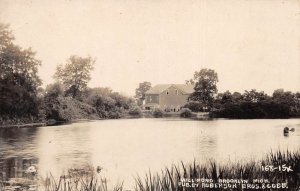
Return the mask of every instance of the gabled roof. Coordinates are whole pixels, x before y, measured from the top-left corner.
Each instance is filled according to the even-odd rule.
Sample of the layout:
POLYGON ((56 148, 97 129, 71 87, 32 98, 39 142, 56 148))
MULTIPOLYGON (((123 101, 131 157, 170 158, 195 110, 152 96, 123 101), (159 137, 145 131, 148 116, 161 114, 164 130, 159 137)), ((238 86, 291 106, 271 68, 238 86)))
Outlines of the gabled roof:
POLYGON ((146 94, 159 94, 166 90, 167 89, 172 86, 180 90, 185 94, 190 94, 194 92, 194 85, 178 84, 158 84, 147 91, 146 94))
POLYGON ((177 85, 173 85, 175 86, 183 92, 187 94, 190 94, 194 92, 194 85, 190 85, 189 83, 189 85, 185 84, 175 84, 177 85))

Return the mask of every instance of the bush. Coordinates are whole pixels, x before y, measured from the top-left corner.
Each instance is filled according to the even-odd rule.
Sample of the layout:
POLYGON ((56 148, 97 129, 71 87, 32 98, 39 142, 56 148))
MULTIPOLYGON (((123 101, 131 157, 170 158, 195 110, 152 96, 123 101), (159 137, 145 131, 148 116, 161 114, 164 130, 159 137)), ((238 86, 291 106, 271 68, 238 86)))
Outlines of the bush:
POLYGON ((192 111, 191 110, 187 108, 183 108, 180 114, 180 117, 186 118, 190 118, 192 115, 192 111))
POLYGON ((123 117, 124 115, 124 113, 123 109, 120 109, 116 108, 110 111, 107 111, 107 118, 112 119, 118 119, 123 117))
POLYGON ((203 107, 205 106, 201 103, 197 102, 190 102, 186 104, 182 107, 185 108, 187 108, 194 112, 203 112, 203 107))
POLYGON ((136 107, 136 104, 135 104, 133 99, 124 96, 116 92, 114 92, 108 88, 95 88, 87 90, 84 94, 86 94, 85 95, 82 101, 96 108, 98 114, 100 118, 107 119, 115 119, 119 118, 124 117, 124 115, 128 113, 130 108, 132 108, 136 107))
POLYGON ((44 111, 47 119, 53 119, 57 121, 70 121, 76 119, 96 119, 98 118, 96 109, 93 107, 85 103, 79 101, 70 97, 66 97, 58 96, 57 98, 49 99, 45 99, 44 102, 44 111))
POLYGON ((158 108, 155 108, 153 112, 153 116, 156 118, 164 117, 163 116, 164 112, 162 112, 164 111, 158 108))
POLYGON ((141 117, 142 113, 141 109, 138 107, 134 107, 130 109, 128 113, 130 114, 128 115, 136 116, 137 117, 141 117))

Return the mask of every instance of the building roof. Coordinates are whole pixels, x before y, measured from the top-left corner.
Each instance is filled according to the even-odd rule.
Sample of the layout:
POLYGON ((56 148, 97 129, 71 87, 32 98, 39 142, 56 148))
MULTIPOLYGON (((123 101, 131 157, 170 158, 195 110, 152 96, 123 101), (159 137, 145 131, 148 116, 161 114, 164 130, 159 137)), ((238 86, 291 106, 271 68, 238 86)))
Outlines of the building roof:
POLYGON ((167 89, 172 86, 180 90, 185 94, 190 94, 194 92, 194 85, 180 84, 158 84, 147 91, 146 94, 159 94, 166 90, 167 89))

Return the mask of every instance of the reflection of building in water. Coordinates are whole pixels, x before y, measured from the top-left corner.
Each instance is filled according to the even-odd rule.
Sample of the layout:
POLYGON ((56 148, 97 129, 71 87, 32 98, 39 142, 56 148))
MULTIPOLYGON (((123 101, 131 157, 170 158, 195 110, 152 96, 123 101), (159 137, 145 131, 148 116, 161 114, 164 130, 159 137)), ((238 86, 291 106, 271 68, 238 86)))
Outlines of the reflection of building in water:
POLYGON ((194 141, 195 146, 196 150, 195 156, 197 161, 198 162, 206 164, 208 160, 213 159, 217 159, 218 155, 218 137, 216 132, 217 130, 215 127, 217 122, 215 121, 208 121, 202 120, 204 121, 197 121, 199 122, 195 124, 195 126, 197 130, 192 132, 196 134, 194 141))
POLYGON ((0 162, 0 179, 7 180, 10 178, 20 178, 24 177, 26 169, 30 166, 38 164, 37 163, 37 159, 17 157, 11 157, 13 158, 1 159, 0 162))

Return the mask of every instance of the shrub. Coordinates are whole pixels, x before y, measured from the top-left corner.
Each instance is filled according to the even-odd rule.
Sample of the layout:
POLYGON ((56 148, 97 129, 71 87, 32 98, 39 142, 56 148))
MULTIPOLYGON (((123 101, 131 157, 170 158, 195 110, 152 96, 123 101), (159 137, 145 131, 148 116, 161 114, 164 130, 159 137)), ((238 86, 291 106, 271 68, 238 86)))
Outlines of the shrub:
POLYGON ((180 117, 187 118, 191 117, 192 115, 192 111, 191 110, 187 108, 183 108, 180 114, 180 117))
POLYGON ((84 94, 86 94, 85 95, 82 101, 96 108, 98 114, 100 118, 107 119, 105 118, 111 119, 115 119, 123 117, 127 112, 128 114, 130 108, 134 108, 136 106, 133 99, 124 96, 116 92, 114 92, 108 88, 95 88, 87 90, 84 94))
POLYGON ((130 109, 128 113, 130 114, 128 115, 137 116, 135 117, 140 117, 142 114, 142 112, 140 108, 138 107, 134 107, 130 109))
POLYGON ((156 119, 157 118, 163 117, 164 112, 162 112, 164 111, 158 108, 155 108, 153 111, 153 115, 156 119))
POLYGON ((85 103, 79 101, 70 97, 66 97, 58 96, 57 98, 49 99, 45 99, 44 102, 44 111, 47 118, 48 119, 53 119, 57 121, 70 121, 76 119, 97 119, 97 112, 95 108, 85 103))
POLYGON ((190 102, 184 105, 183 108, 187 108, 194 112, 203 112, 203 107, 205 106, 201 103, 197 102, 192 101, 194 102, 190 102))

